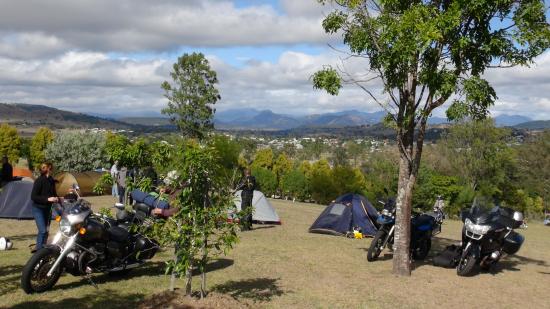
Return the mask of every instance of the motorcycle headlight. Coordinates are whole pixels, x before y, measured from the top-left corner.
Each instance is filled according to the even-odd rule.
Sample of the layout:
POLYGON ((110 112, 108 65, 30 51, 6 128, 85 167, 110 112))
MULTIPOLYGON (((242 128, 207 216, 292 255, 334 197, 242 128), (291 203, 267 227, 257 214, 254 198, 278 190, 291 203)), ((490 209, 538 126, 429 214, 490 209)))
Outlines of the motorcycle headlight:
POLYGON ((465 226, 466 230, 472 233, 480 235, 484 235, 485 234, 489 231, 490 227, 489 225, 482 225, 474 224, 470 219, 466 219, 465 222, 465 226))
POLYGON ((71 233, 72 228, 71 224, 70 224, 68 219, 64 218, 60 221, 60 230, 63 234, 68 235, 72 234, 71 233))
POLYGON ((381 214, 385 216, 390 216, 390 213, 388 209, 383 209, 381 214))

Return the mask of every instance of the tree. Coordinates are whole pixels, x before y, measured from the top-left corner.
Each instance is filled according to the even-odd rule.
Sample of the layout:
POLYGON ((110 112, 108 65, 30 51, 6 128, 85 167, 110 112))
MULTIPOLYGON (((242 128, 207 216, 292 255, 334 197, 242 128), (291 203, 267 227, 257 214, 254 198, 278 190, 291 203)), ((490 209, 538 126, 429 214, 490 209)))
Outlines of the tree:
POLYGON ((518 150, 519 175, 522 186, 530 192, 541 196, 547 204, 550 200, 550 156, 548 155, 550 152, 550 131, 542 133, 520 146, 518 150))
POLYGON ((348 153, 344 147, 340 146, 339 146, 335 148, 334 148, 331 159, 331 163, 335 166, 345 166, 349 165, 349 160, 348 153))
POLYGON ((299 169, 295 169, 284 175, 281 181, 281 185, 283 194, 292 198, 296 198, 300 200, 304 200, 309 197, 309 193, 308 182, 306 177, 299 169))
POLYGON ((44 153, 47 160, 52 161, 56 170, 71 172, 81 172, 94 170, 98 168, 105 167, 108 163, 107 157, 104 151, 105 141, 105 136, 102 134, 80 133, 60 133, 55 136, 53 141, 46 148, 44 153))
POLYGON ((54 140, 54 136, 53 132, 49 129, 45 127, 40 127, 33 137, 31 141, 30 150, 29 167, 33 166, 36 164, 42 164, 45 160, 45 156, 44 152, 48 145, 54 140))
POLYGON ((326 204, 333 200, 336 197, 337 193, 336 185, 333 180, 331 176, 331 170, 330 166, 326 160, 319 160, 312 165, 311 180, 311 193, 312 197, 317 203, 326 204))
POLYGON ((129 140, 126 136, 109 132, 105 135, 105 145, 104 150, 109 160, 113 163, 118 160, 119 164, 119 167, 125 165, 123 166, 128 166, 127 157, 127 149, 130 144, 129 140))
POLYGON ((9 161, 16 164, 19 159, 20 152, 21 140, 17 131, 17 129, 6 124, 0 124, 0 157, 7 156, 9 161))
POLYGON ((508 140, 510 136, 510 130, 502 128, 496 128, 493 120, 489 119, 481 121, 474 121, 466 122, 454 125, 442 140, 443 151, 450 162, 453 169, 453 174, 458 176, 465 181, 465 184, 471 187, 474 191, 478 191, 485 195, 505 197, 502 193, 506 194, 504 188, 512 183, 517 167, 513 149, 507 145, 508 140))
POLYGON ((293 166, 293 163, 284 153, 280 153, 273 165, 273 172, 277 175, 277 179, 280 185, 282 180, 285 175, 291 171, 293 166))
POLYGON ((171 200, 171 204, 178 208, 177 212, 167 220, 156 223, 152 233, 164 244, 175 245, 174 259, 167 263, 167 271, 172 273, 170 289, 174 290, 176 274, 185 274, 186 280, 185 291, 188 296, 192 294, 192 279, 193 267, 197 268, 201 275, 201 281, 200 294, 203 298, 206 294, 206 266, 211 259, 227 252, 237 242, 237 222, 228 222, 227 217, 228 210, 236 211, 233 195, 229 192, 224 178, 219 175, 220 168, 218 155, 213 147, 207 147, 196 144, 190 144, 179 150, 176 161, 179 178, 176 182, 176 192, 171 200))
POLYGON ((214 128, 213 119, 214 110, 213 105, 222 98, 215 86, 218 82, 216 72, 211 69, 208 61, 202 53, 195 53, 189 54, 185 53, 173 66, 173 70, 169 73, 174 83, 164 81, 161 86, 165 92, 165 96, 168 100, 168 107, 162 110, 162 113, 170 116, 172 122, 176 124, 181 131, 183 135, 193 138, 203 139, 208 131, 214 128))
POLYGON ((323 89, 336 96, 344 83, 354 84, 364 90, 367 96, 387 111, 386 121, 396 129, 396 139, 400 155, 398 192, 396 200, 395 251, 393 262, 393 273, 400 275, 409 276, 411 272, 410 251, 410 218, 412 202, 412 193, 419 169, 427 121, 432 112, 452 98, 453 102, 447 110, 448 119, 457 119, 469 116, 475 119, 483 119, 496 98, 496 93, 488 81, 483 78, 483 74, 489 67, 507 67, 532 63, 534 58, 544 52, 550 44, 550 28, 546 20, 544 1, 486 0, 449 1, 433 0, 419 1, 375 0, 318 0, 324 4, 331 1, 337 5, 334 11, 327 15, 323 21, 323 27, 327 33, 342 34, 344 44, 348 45, 351 58, 364 59, 370 76, 326 67, 313 75, 314 88, 323 89), (374 89, 367 83, 374 80, 381 81, 383 89, 374 89), (376 90, 382 90, 380 96, 376 90))
POLYGON ((346 149, 349 155, 353 160, 354 167, 357 167, 358 163, 358 160, 360 160, 362 155, 364 151, 364 146, 354 141, 350 141, 346 142, 346 149))
POLYGON ((273 152, 271 148, 265 148, 260 150, 256 153, 256 154, 251 166, 253 168, 258 168, 260 167, 270 169, 273 167, 273 152))
POLYGON ((253 167, 252 170, 252 175, 255 176, 257 185, 262 192, 268 196, 275 194, 277 189, 277 178, 276 174, 272 171, 266 168, 262 167, 253 167))

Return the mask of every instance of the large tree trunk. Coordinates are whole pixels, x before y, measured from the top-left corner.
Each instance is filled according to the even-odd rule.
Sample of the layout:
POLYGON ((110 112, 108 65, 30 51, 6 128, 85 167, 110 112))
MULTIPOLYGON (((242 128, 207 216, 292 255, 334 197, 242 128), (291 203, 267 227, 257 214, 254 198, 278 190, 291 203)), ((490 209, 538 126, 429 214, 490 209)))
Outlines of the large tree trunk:
POLYGON ((409 160, 402 155, 400 161, 398 187, 396 202, 396 220, 394 234, 394 244, 395 248, 393 260, 393 273, 402 276, 410 276, 411 272, 410 241, 411 227, 412 192, 416 177, 409 172, 412 171, 409 160))

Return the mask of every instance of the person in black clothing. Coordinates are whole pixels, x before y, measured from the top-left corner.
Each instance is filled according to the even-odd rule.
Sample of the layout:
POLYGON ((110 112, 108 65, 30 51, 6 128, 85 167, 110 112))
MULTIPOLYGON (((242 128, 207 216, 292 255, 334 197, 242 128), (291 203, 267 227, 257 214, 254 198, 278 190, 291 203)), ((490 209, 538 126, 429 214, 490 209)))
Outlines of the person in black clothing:
POLYGON ((252 207, 253 193, 256 187, 256 181, 254 176, 252 176, 250 170, 246 168, 244 178, 238 186, 236 190, 242 190, 241 195, 241 210, 250 212, 245 216, 243 218, 241 224, 241 230, 243 231, 252 230, 252 212, 250 208, 252 207))
POLYGON ((55 186, 55 181, 51 175, 52 167, 52 163, 43 163, 40 167, 40 171, 41 175, 35 180, 31 195, 31 200, 34 202, 32 206, 32 211, 37 227, 38 231, 35 250, 41 249, 47 242, 52 212, 52 207, 53 203, 59 203, 63 200, 59 196, 58 198, 55 186))
POLYGON ((11 164, 9 163, 8 158, 7 156, 3 156, 2 159, 2 171, 0 179, 0 187, 4 186, 7 182, 9 182, 13 180, 13 168, 11 164))

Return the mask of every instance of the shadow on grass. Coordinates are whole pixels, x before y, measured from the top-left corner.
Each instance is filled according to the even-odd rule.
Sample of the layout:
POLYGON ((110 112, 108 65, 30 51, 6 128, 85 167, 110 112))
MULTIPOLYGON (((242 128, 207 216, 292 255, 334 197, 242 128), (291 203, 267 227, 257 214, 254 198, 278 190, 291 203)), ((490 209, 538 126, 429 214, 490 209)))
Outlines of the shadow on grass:
MULTIPOLYGON (((165 262, 149 262, 141 267, 133 269, 126 274, 99 274, 96 276, 92 277, 93 282, 98 285, 110 282, 116 282, 130 280, 134 278, 145 276, 156 276, 165 274, 165 262)), ((218 259, 209 263, 206 268, 206 272, 210 272, 226 268, 234 264, 233 260, 227 259, 218 259)), ((82 279, 78 281, 65 284, 61 284, 54 286, 52 290, 62 290, 75 288, 86 285, 90 285, 90 281, 87 279, 82 277, 82 279)), ((197 275, 199 274, 198 270, 195 270, 192 275, 197 275)))
POLYGON ((259 226, 255 226, 252 228, 252 232, 254 230, 267 229, 274 228, 277 226, 275 225, 261 225, 259 226))
POLYGON ((21 273, 22 266, 9 265, 11 266, 2 267, 2 273, 7 268, 10 272, 3 273, 0 278, 0 295, 4 295, 12 292, 16 290, 20 287, 20 283, 21 273))
POLYGON ((25 302, 12 306, 11 308, 19 309, 30 308, 34 309, 37 308, 43 309, 74 308, 135 308, 144 298, 144 294, 138 293, 123 295, 119 292, 108 289, 107 290, 103 290, 99 293, 92 293, 79 298, 74 298, 52 299, 51 301, 43 300, 31 301, 25 302))
POLYGON ((35 240, 37 236, 36 234, 28 234, 24 235, 19 235, 7 237, 13 242, 22 241, 33 240, 33 239, 35 240))
POLYGON ((285 292, 278 286, 277 281, 280 279, 264 278, 254 278, 256 279, 251 279, 235 281, 230 281, 213 287, 212 290, 213 291, 229 295, 236 299, 250 299, 256 301, 269 301, 274 297, 283 295, 285 292))

